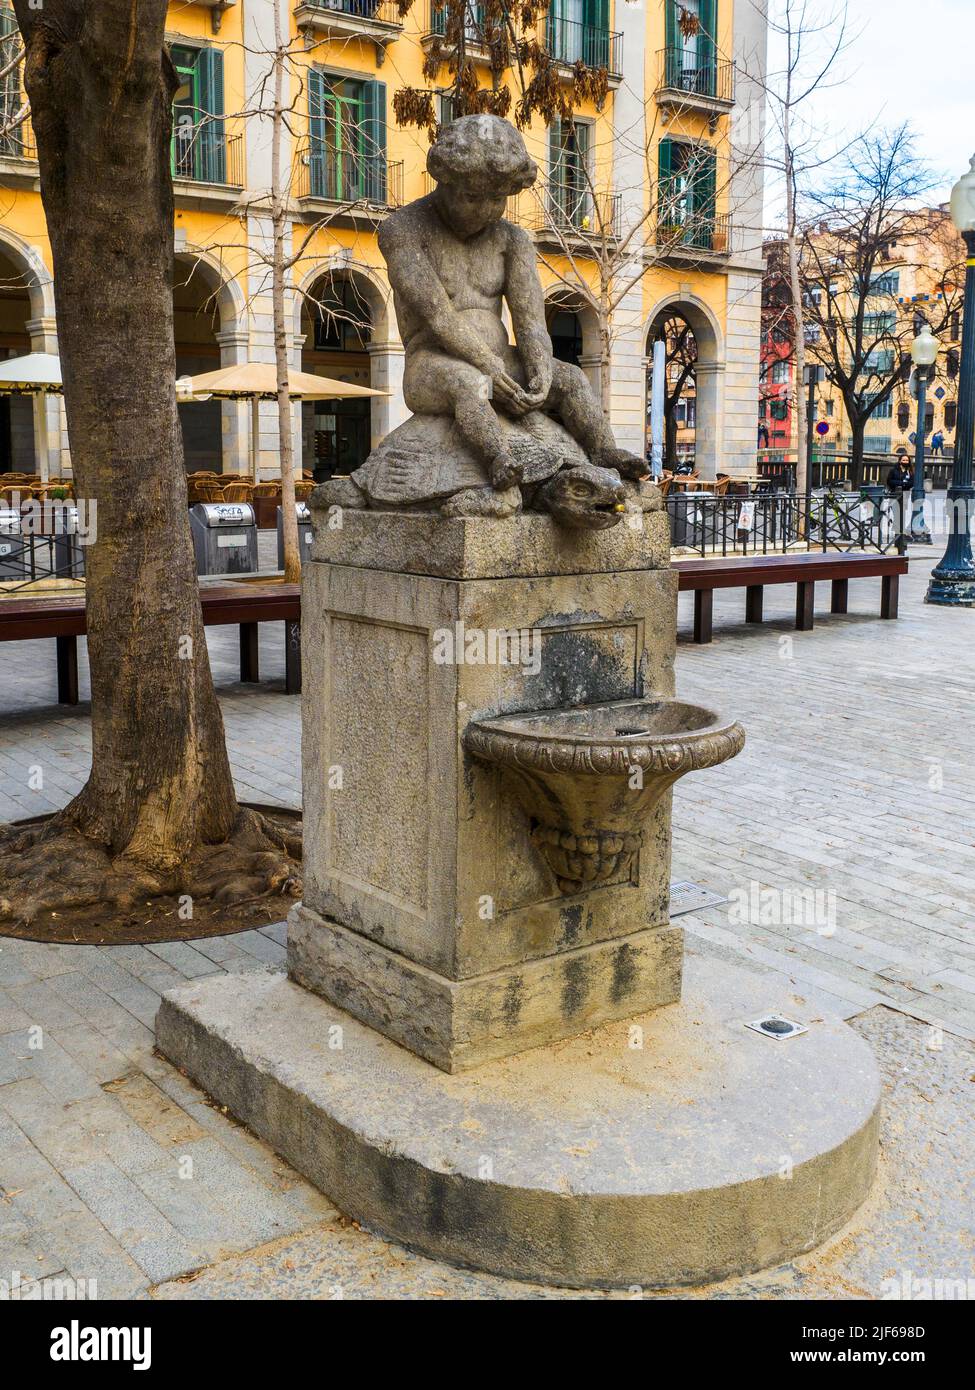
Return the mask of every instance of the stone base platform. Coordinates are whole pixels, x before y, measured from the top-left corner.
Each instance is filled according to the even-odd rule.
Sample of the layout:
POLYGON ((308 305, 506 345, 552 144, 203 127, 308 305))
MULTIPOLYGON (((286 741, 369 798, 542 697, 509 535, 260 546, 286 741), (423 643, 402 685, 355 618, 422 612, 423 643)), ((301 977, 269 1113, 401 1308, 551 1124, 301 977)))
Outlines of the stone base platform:
POLYGON ((565 1286, 661 1286, 707 1282, 769 1266, 816 1246, 845 1223, 868 1194, 876 1166, 880 1083, 870 1050, 850 1028, 798 1003, 782 977, 757 976, 721 962, 689 956, 682 1002, 457 1075, 447 1075, 276 972, 211 977, 179 987, 163 997, 156 1024, 159 1049, 326 1193, 349 1217, 428 1255, 498 1273, 565 1286), (808 1025, 808 1032, 784 1041, 766 1038, 743 1025, 774 1010, 808 1025))

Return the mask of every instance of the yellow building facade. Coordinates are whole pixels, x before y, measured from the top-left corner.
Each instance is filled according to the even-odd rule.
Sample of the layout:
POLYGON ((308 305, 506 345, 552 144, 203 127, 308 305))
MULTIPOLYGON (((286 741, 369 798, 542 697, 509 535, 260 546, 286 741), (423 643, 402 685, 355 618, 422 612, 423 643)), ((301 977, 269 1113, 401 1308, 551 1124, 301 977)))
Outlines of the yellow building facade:
MULTIPOLYGON (((760 315, 764 13, 752 0, 554 0, 537 36, 567 84, 577 61, 609 71, 608 93, 600 108, 583 101, 570 125, 530 123, 524 136, 541 172, 537 188, 513 201, 509 213, 535 236, 556 353, 581 363, 598 390, 605 379, 610 418, 622 445, 645 448, 648 358, 663 321, 677 312, 692 325, 698 348, 696 456, 701 473, 753 471, 760 315), (618 302, 611 317, 594 308, 590 291, 600 285, 598 243, 602 249, 604 286, 618 302)), ((384 215, 427 191, 427 131, 397 125, 393 99, 404 89, 433 92, 437 119, 450 118, 443 12, 432 0, 419 0, 402 16, 394 0, 277 0, 291 37, 283 160, 291 236, 288 311, 295 365, 390 392, 368 403, 321 402, 294 408, 303 464, 321 473, 353 467, 405 414, 401 390, 403 352, 376 234, 384 215), (424 63, 442 56, 435 80, 424 75, 424 63)), ((268 114, 274 0, 173 4, 167 32, 180 85, 175 102, 172 162, 176 195, 174 304, 177 370, 182 375, 273 356, 270 272, 271 123, 268 114)), ((0 145, 0 353, 57 350, 51 263, 28 122, 8 131, 0 145)), ((181 404, 187 467, 248 471, 247 408, 232 403, 181 404)), ((71 471, 57 407, 9 397, 0 418, 0 471, 29 469, 39 409, 50 411, 50 473, 71 471)), ((275 412, 262 411, 257 473, 270 478, 279 469, 275 412)), ((466 42, 484 87, 492 82, 481 11, 471 6, 466 42)), ((16 71, 0 94, 7 123, 23 101, 16 71)), ((9 8, 2 42, 15 42, 9 8)), ((504 75, 517 101, 517 76, 504 75)))
MULTIPOLYGON (((925 323, 932 328, 941 348, 926 394, 925 440, 927 452, 949 457, 953 452, 958 407, 965 252, 964 243, 952 224, 947 206, 920 210, 898 226, 898 233, 877 265, 866 307, 882 345, 877 350, 885 356, 882 377, 888 380, 891 369, 900 371, 894 390, 867 422, 864 437, 864 454, 880 459, 894 456, 903 449, 914 459, 917 424, 917 403, 910 393, 910 344, 925 323)), ((816 422, 828 425, 828 433, 817 437, 817 449, 824 458, 848 453, 851 445, 850 425, 840 391, 826 379, 816 389, 816 422)), ((846 275, 840 266, 834 283, 821 291, 831 295, 835 317, 852 315, 858 298, 847 289, 846 275)), ((829 360, 819 349, 819 332, 815 326, 806 332, 812 359, 829 360)))

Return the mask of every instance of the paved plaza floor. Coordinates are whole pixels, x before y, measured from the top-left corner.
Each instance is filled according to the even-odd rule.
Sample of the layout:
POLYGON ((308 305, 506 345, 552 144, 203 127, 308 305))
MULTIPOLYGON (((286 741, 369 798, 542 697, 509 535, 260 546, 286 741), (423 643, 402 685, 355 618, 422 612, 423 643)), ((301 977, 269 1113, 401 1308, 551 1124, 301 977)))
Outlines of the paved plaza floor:
MULTIPOLYGON (((973 1217, 965 1177, 971 1166, 975 1056, 975 613, 926 607, 922 601, 933 553, 914 550, 897 623, 879 620, 879 580, 851 581, 849 615, 829 616, 827 587, 818 596, 816 629, 793 632, 794 590, 769 588, 763 627, 745 626, 743 591, 716 592, 712 646, 692 646, 690 595, 681 596, 678 692, 743 721, 749 742, 738 760, 681 781, 675 792, 673 878, 702 885, 726 901, 682 918, 691 950, 743 959, 768 976, 770 1000, 797 997, 850 1018, 876 1048, 888 1085, 882 1178, 870 1207, 831 1248, 782 1269, 687 1296, 882 1297, 891 1279, 964 1276, 972 1271, 973 1217)), ((409 1254, 342 1221, 328 1202, 153 1052, 152 1020, 161 990, 207 973, 279 966, 283 960, 283 925, 231 937, 150 947, 54 946, 0 939, 0 1279, 67 1273, 97 1280, 100 1296, 496 1297, 565 1295, 455 1270, 409 1254)), ((90 753, 88 709, 57 707, 53 640, 0 646, 0 819, 18 819, 57 809, 82 786, 90 753)), ((239 792, 247 800, 300 805, 299 700, 283 693, 283 632, 261 628, 261 686, 237 682, 237 630, 209 629, 208 641, 239 792)), ((88 696, 82 649, 82 701, 88 696)))

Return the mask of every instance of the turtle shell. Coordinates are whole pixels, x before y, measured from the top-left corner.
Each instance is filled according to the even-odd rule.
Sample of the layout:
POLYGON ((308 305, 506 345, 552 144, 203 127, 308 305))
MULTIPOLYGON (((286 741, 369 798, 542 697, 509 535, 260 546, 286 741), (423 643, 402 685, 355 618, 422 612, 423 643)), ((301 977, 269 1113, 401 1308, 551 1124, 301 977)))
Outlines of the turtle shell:
MULTIPOLYGON (((351 477, 373 505, 405 507, 443 500, 464 489, 491 486, 486 469, 460 435, 452 418, 417 414, 389 434, 351 477)), ((553 476, 562 467, 585 461, 584 453, 558 422, 539 412, 533 412, 518 422, 499 417, 510 454, 522 465, 524 486, 533 486, 553 476)))

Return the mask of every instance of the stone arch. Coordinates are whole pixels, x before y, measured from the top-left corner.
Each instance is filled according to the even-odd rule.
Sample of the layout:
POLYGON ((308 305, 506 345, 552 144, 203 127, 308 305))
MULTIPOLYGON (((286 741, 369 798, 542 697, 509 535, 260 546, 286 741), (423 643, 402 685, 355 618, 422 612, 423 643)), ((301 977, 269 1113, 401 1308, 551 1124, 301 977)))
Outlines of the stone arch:
MULTIPOLYGON (((194 375, 247 360, 248 338, 244 295, 238 282, 214 256, 203 249, 185 243, 176 250, 174 272, 174 324, 178 375, 194 375)), ((181 403, 178 408, 183 429, 185 463, 188 471, 219 466, 221 472, 242 472, 248 470, 246 406, 234 401, 213 400, 200 403, 181 403)))
POLYGON ((402 396, 403 350, 399 337, 390 287, 375 269, 337 255, 314 266, 298 284, 294 307, 295 342, 300 345, 300 361, 305 370, 369 386, 389 394, 364 401, 304 403, 302 407, 302 463, 320 477, 334 466, 344 470, 363 462, 368 453, 406 414, 402 396), (335 343, 315 342, 314 297, 320 296, 319 285, 333 291, 343 286, 350 287, 361 318, 355 332, 346 330, 335 343))
MULTIPOLYGON (((4 226, 0 230, 0 280, 3 290, 0 323, 3 356, 20 356, 30 352, 58 353, 53 280, 38 248, 4 226)), ((39 472, 42 478, 61 475, 64 442, 62 405, 59 396, 5 396, 0 399, 0 471, 39 472)))
POLYGON ((648 368, 652 359, 653 343, 665 321, 674 314, 681 317, 691 326, 697 345, 697 360, 695 371, 696 424, 695 431, 695 465, 702 478, 715 478, 720 461, 723 409, 724 337, 719 321, 709 305, 693 294, 674 292, 659 300, 646 321, 644 337, 648 368))
POLYGON ((578 355, 578 364, 586 373, 598 398, 601 353, 597 313, 584 296, 566 286, 556 284, 547 288, 545 292, 546 322, 551 332, 552 318, 558 312, 574 315, 578 323, 581 339, 581 349, 578 355))

